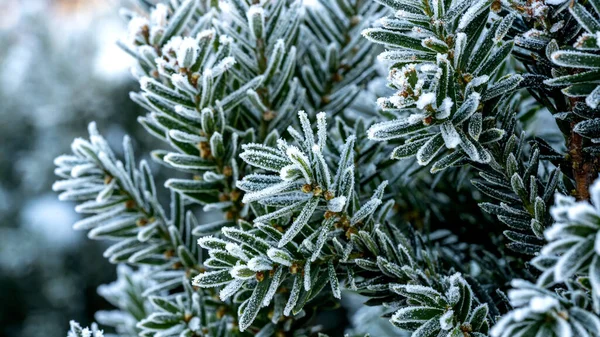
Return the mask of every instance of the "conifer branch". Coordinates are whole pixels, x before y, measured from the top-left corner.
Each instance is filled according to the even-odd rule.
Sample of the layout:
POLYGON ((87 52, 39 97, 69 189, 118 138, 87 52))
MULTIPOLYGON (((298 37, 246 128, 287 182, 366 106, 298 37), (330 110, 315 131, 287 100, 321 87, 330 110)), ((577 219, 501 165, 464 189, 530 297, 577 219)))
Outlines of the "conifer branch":
MULTIPOLYGON (((146 14, 124 11, 131 35, 120 45, 137 60, 133 72, 142 89, 130 97, 148 112, 138 119, 145 129, 169 147, 151 154, 157 162, 182 173, 164 183, 171 194, 170 215, 163 208, 148 163, 135 161, 130 140, 125 138, 123 159, 118 158, 91 123, 89 140, 75 139, 71 154, 56 158, 59 198, 77 202, 76 211, 90 215, 74 224, 76 229, 89 230, 89 238, 115 240, 105 253, 110 262, 131 265, 119 267, 119 281, 99 290, 119 310, 97 314, 98 321, 125 336, 324 336, 313 319, 351 290, 367 297, 366 305, 385 307, 391 323, 417 337, 600 336, 600 286, 598 244, 600 185, 592 183, 598 172, 598 90, 600 7, 598 0, 567 3, 563 1, 416 0, 318 0, 315 8, 301 1, 189 0, 152 3, 140 0, 146 14), (376 53, 390 68, 388 84, 394 93, 378 100, 379 117, 357 97, 368 97, 381 79, 373 58, 376 53), (529 135, 528 118, 543 114, 545 107, 556 119, 562 140, 529 135), (224 219, 207 224, 197 205, 205 212, 219 212, 224 219), (501 222, 468 207, 475 204, 501 222), (568 195, 571 188, 579 201, 568 195)), ((101 331, 72 324, 69 336, 103 336, 101 331)))

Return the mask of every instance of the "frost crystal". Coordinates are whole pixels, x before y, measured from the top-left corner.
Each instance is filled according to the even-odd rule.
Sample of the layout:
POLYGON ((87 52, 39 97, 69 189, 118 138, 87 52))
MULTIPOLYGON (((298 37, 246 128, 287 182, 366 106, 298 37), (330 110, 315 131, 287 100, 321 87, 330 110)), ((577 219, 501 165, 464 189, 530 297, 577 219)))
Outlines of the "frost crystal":
POLYGON ((181 42, 177 51, 177 61, 180 67, 185 68, 189 68, 195 63, 198 56, 199 50, 198 42, 194 38, 185 37, 181 42))
POLYGON ((532 298, 529 305, 532 311, 538 313, 544 313, 549 311, 554 308, 557 308, 559 305, 558 299, 547 296, 545 297, 536 297, 532 298))
POLYGON ((328 203, 328 210, 332 212, 341 212, 343 209, 346 203, 346 197, 344 196, 340 196, 330 200, 328 203))
POLYGON ((130 20, 128 26, 129 36, 129 40, 133 43, 143 39, 143 33, 149 29, 149 21, 145 18, 136 16, 130 20))
POLYGON ((168 7, 164 4, 160 3, 155 6, 151 13, 150 20, 153 26, 164 27, 167 25, 169 12, 168 7))
POLYGON ((447 97, 442 101, 440 108, 440 109, 435 116, 438 119, 445 119, 449 117, 451 113, 451 110, 454 104, 454 103, 451 98, 447 97))
POLYGON ((433 93, 426 93, 419 97, 419 98, 416 103, 417 108, 422 109, 423 109, 427 106, 433 104, 435 101, 435 94, 433 93))
POLYGON ((67 337, 104 337, 103 331, 98 329, 96 322, 92 324, 91 329, 87 327, 82 329, 78 322, 74 322, 76 321, 71 321, 70 324, 70 328, 71 328, 67 335, 67 337))

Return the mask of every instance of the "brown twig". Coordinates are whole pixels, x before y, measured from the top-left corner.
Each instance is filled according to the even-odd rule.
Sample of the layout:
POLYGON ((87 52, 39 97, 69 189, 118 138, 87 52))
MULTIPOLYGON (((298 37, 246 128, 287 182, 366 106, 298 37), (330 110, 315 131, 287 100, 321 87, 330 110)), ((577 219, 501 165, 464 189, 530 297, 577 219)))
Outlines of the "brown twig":
MULTIPOLYGON (((584 152, 584 146, 585 138, 573 131, 574 127, 580 121, 579 120, 571 122, 571 133, 568 140, 569 152, 570 161, 572 165, 573 174, 575 182, 575 197, 579 200, 589 200, 590 196, 589 192, 589 188, 597 176, 600 169, 598 158, 590 155, 584 152)), ((570 98, 571 108, 573 109, 579 100, 575 98, 570 98)))

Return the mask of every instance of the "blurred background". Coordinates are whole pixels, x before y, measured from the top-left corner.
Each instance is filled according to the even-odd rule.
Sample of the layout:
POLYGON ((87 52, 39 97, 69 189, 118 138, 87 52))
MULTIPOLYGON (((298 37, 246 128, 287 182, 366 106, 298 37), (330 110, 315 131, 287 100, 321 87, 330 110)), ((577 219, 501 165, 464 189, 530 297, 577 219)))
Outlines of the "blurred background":
POLYGON ((93 321, 93 312, 111 307, 95 292, 98 285, 115 280, 115 268, 102 258, 103 244, 88 240, 84 233, 72 231, 71 225, 78 219, 71 204, 60 202, 50 188, 55 179, 53 157, 67 152, 74 137, 87 137, 86 125, 91 121, 96 120, 99 128, 118 150, 123 134, 129 133, 147 148, 137 150, 138 154, 147 152, 153 142, 135 120, 140 112, 129 99, 128 92, 137 88, 129 73, 130 58, 114 44, 125 32, 127 23, 118 16, 118 9, 126 3, 118 0, 0 0, 0 337, 65 336, 70 318, 86 323, 93 321))

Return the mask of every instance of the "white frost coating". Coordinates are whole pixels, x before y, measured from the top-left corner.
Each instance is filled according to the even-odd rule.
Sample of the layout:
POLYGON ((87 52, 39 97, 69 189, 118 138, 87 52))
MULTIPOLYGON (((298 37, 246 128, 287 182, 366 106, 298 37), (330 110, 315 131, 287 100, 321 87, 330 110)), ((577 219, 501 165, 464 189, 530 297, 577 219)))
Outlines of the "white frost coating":
POLYGON ((142 90, 147 91, 149 86, 152 81, 151 77, 145 76, 141 78, 139 82, 140 82, 140 86, 142 90))
POLYGON ((570 337, 574 336, 593 335, 586 332, 596 331, 600 325, 600 321, 591 313, 584 315, 580 315, 576 312, 582 313, 585 311, 576 306, 564 309, 558 296, 550 294, 544 289, 536 285, 523 280, 516 279, 511 282, 513 289, 508 294, 511 305, 516 308, 502 317, 496 324, 491 331, 491 337, 512 337, 515 333, 523 331, 532 331, 528 327, 540 324, 547 325, 551 330, 541 330, 542 334, 538 332, 537 335, 542 336, 570 337), (576 323, 590 322, 589 318, 595 322, 587 328, 584 328, 585 332, 576 327, 576 323), (581 316, 587 316, 585 319, 581 316))
POLYGON ((428 63, 421 65, 419 69, 421 70, 419 71, 430 73, 434 73, 438 71, 439 69, 439 67, 435 64, 431 63, 428 63))
POLYGON ((150 21, 153 26, 166 27, 168 23, 168 16, 169 12, 168 8, 165 4, 159 3, 154 8, 151 12, 150 17, 150 21))
POLYGON ((371 200, 363 205, 353 216, 350 221, 352 225, 354 225, 359 222, 361 221, 373 213, 382 202, 380 199, 371 199, 371 200))
POLYGON ((284 246, 292 240, 302 229, 307 223, 310 219, 314 212, 318 204, 319 200, 318 198, 311 198, 306 204, 300 213, 296 218, 292 224, 285 233, 279 242, 278 247, 280 248, 284 246))
POLYGON ((219 35, 219 40, 220 44, 224 45, 233 44, 234 41, 233 38, 230 37, 226 35, 221 35, 220 37, 219 35))
POLYGON ((311 124, 305 111, 299 111, 298 114, 304 135, 305 135, 305 142, 307 149, 311 148, 315 142, 314 137, 314 135, 311 124))
MULTIPOLYGON (((255 288, 251 295, 245 302, 246 306, 239 312, 239 330, 244 331, 249 328, 252 323, 255 319, 258 314, 259 310, 262 306, 262 301, 268 290, 269 289, 263 290, 255 288)), ((262 285, 257 286, 261 287, 262 285)))
POLYGON ((416 103, 417 108, 419 109, 423 109, 427 106, 433 104, 435 101, 435 93, 429 92, 420 96, 416 103))
POLYGON ((510 302, 512 306, 519 306, 528 305, 533 297, 539 296, 539 292, 537 290, 531 289, 531 285, 526 283, 526 287, 518 287, 512 286, 516 289, 511 289, 508 293, 508 297, 510 302))
POLYGON ((279 264, 289 267, 292 265, 293 259, 288 253, 282 250, 275 248, 270 248, 267 252, 267 254, 272 261, 279 264))
POLYGON ((236 279, 242 280, 246 280, 251 279, 255 277, 255 273, 251 270, 245 265, 235 265, 230 271, 231 276, 235 278, 236 279))
POLYGON ((312 183, 312 173, 310 170, 311 167, 309 158, 296 147, 294 146, 289 146, 286 152, 286 154, 291 161, 296 164, 297 167, 301 172, 307 184, 312 183))
POLYGON ((417 26, 413 26, 411 30, 415 37, 421 38, 429 36, 429 32, 421 27, 417 26))
POLYGON ((190 84, 188 78, 178 73, 176 73, 171 76, 171 80, 174 86, 179 89, 185 92, 187 92, 192 94, 196 94, 197 90, 190 84))
POLYGON ((488 0, 480 0, 476 2, 477 3, 471 5, 468 10, 463 13, 462 15, 457 28, 459 30, 464 30, 468 24, 472 22, 479 13, 481 11, 485 8, 483 7, 489 6, 489 4, 488 0))
POLYGON ((213 74, 213 69, 205 69, 202 74, 202 78, 203 82, 207 80, 207 79, 214 78, 217 76, 213 74))
POLYGON ((447 121, 442 124, 440 128, 442 137, 444 139, 445 145, 448 149, 453 149, 457 147, 461 142, 460 136, 454 126, 451 122, 447 121))
POLYGON ((245 194, 242 201, 243 203, 247 204, 251 202, 256 201, 268 196, 274 195, 282 191, 290 186, 292 183, 285 181, 284 182, 273 185, 262 190, 245 194))
POLYGON ((394 95, 388 98, 384 98, 383 101, 378 102, 383 104, 381 105, 382 109, 384 109, 389 105, 387 104, 392 104, 395 108, 400 109, 414 103, 414 99, 411 97, 406 98, 401 95, 394 95))
POLYGON ((318 171, 321 173, 320 177, 323 181, 318 182, 323 185, 322 187, 328 190, 331 185, 331 174, 328 166, 323 155, 320 146, 315 144, 312 149, 316 159, 318 171))
POLYGON ((301 289, 301 284, 300 275, 296 275, 289 297, 288 301, 284 309, 284 315, 289 317, 298 300, 300 291, 301 289))
POLYGON ((560 193, 555 193, 554 207, 551 207, 550 212, 552 216, 555 221, 565 221, 567 216, 568 208, 576 202, 575 198, 571 196, 566 196, 560 193))
POLYGON ((287 159, 274 151, 270 148, 261 145, 253 144, 246 144, 243 146, 244 152, 239 155, 239 157, 249 164, 253 166, 274 172, 279 172, 281 168, 290 163, 287 159))
POLYGON ((433 321, 428 321, 420 326, 418 329, 413 332, 412 336, 435 336, 435 335, 439 330, 439 326, 437 322, 433 321))
POLYGON ((328 271, 332 292, 334 297, 338 299, 341 299, 341 291, 339 281, 336 274, 335 268, 332 262, 328 262, 328 271))
POLYGON ((448 61, 448 56, 447 54, 437 53, 436 56, 436 62, 439 63, 448 61))
POLYGON ((335 185, 334 189, 336 189, 339 193, 340 189, 343 176, 345 171, 348 167, 353 165, 353 161, 354 155, 353 146, 356 139, 355 135, 352 135, 347 138, 345 143, 340 149, 340 162, 338 163, 338 167, 335 175, 335 179, 334 183, 335 185))
POLYGON ((590 205, 586 200, 582 202, 577 202, 572 206, 568 208, 567 212, 567 216, 569 220, 575 222, 579 224, 587 224, 592 228, 596 228, 597 222, 598 217, 595 211, 596 209, 590 205))
POLYGON ((465 121, 474 114, 478 107, 480 99, 480 94, 476 92, 472 92, 469 96, 456 111, 451 120, 457 125, 465 121))
POLYGON ((469 140, 465 138, 460 144, 461 147, 465 153, 469 156, 471 160, 478 162, 482 162, 482 157, 481 159, 480 154, 474 144, 469 140))
POLYGON ((236 279, 231 282, 224 287, 219 293, 219 298, 223 301, 227 300, 229 298, 237 293, 244 283, 244 281, 242 280, 236 279))
POLYGON ((149 22, 146 18, 137 16, 135 16, 130 20, 128 24, 128 28, 129 38, 131 42, 135 42, 139 36, 143 31, 149 27, 149 22))
POLYGON ((74 166, 71 170, 71 177, 76 178, 81 177, 87 173, 89 172, 98 170, 98 169, 95 164, 90 163, 88 164, 83 164, 74 166))
MULTIPOLYGON (((566 225, 560 223, 556 223, 544 231, 544 237, 549 241, 553 241, 558 240, 562 238, 562 232, 566 225)), ((543 249, 544 252, 546 248, 550 246, 546 245, 543 249)))
POLYGON ((98 327, 96 323, 92 323, 91 328, 91 329, 86 327, 86 328, 81 329, 81 328, 80 324, 74 321, 70 321, 71 330, 68 333, 67 337, 104 337, 103 330, 98 330, 98 327), (82 335, 78 335, 76 331, 77 331, 80 330, 82 335))
MULTIPOLYGON (((215 30, 213 29, 207 29, 200 32, 195 36, 198 41, 203 40, 210 40, 214 38, 215 34, 215 30)), ((222 43, 226 43, 226 41, 224 40, 231 39, 225 35, 221 35, 220 38, 220 42, 222 43)))
POLYGON ((298 173, 299 175, 301 173, 296 164, 289 164, 291 165, 284 166, 280 171, 280 176, 282 180, 287 181, 291 181, 295 180, 299 177, 298 173))
POLYGON ((428 115, 423 113, 415 113, 408 116, 407 120, 409 124, 416 124, 420 122, 424 119, 428 117, 428 115))
POLYGON ((347 200, 345 196, 340 196, 330 200, 328 203, 328 210, 332 212, 341 212, 343 209, 345 205, 347 200))
POLYGON ((453 304, 457 303, 460 298, 460 288, 457 286, 453 286, 449 287, 445 294, 445 295, 449 302, 453 304))
POLYGON ((219 238, 213 237, 215 236, 209 235, 211 236, 205 236, 198 239, 197 242, 199 246, 205 249, 211 249, 215 248, 215 245, 224 246, 228 243, 227 242, 219 238))
POLYGON ((439 109, 435 115, 436 119, 445 119, 449 117, 451 113, 451 109, 454 104, 454 103, 450 97, 446 97, 442 102, 442 103, 439 109))
POLYGON ((464 50, 466 46, 467 38, 466 34, 462 32, 460 32, 456 34, 456 39, 455 43, 453 64, 455 68, 458 68, 458 64, 461 60, 462 55, 463 57, 464 50))
POLYGON ((266 206, 283 207, 291 205, 295 203, 307 201, 310 197, 310 195, 306 193, 295 191, 297 192, 288 192, 281 194, 265 198, 259 201, 262 204, 266 206))
POLYGON ((305 202, 301 201, 285 207, 284 207, 272 212, 263 215, 258 217, 254 220, 256 224, 256 222, 266 222, 275 219, 281 218, 290 215, 295 211, 301 207, 304 203, 305 202))
POLYGON ((283 268, 279 267, 274 275, 268 290, 263 300, 262 305, 264 307, 268 306, 275 295, 278 289, 279 285, 281 281, 281 277, 283 272, 283 268))
MULTIPOLYGON (((162 58, 156 57, 154 61, 157 67, 159 74, 163 75, 164 76, 169 76, 170 74, 170 69, 172 69, 174 65, 174 61, 164 60, 166 59, 162 58)), ((131 71, 134 76, 134 77, 138 79, 138 82, 143 76, 147 76, 143 73, 143 71, 139 65, 134 65, 136 66, 132 67, 131 71)))
POLYGON ((396 130, 403 128, 409 125, 408 121, 405 117, 405 119, 398 119, 375 124, 371 126, 367 132, 369 140, 388 140, 402 137, 404 135, 398 134, 394 134, 396 130))
POLYGON ((531 38, 539 38, 546 35, 546 34, 544 31, 536 29, 531 29, 527 31, 522 35, 525 39, 525 40, 531 38))
POLYGON ((331 225, 331 221, 325 221, 322 227, 319 232, 315 232, 312 236, 310 236, 302 242, 312 254, 310 260, 311 261, 307 261, 307 265, 310 262, 314 262, 318 259, 321 254, 321 252, 326 240, 327 240, 331 225), (312 241, 314 238, 314 236, 317 236, 317 242, 313 244, 312 241))
POLYGON ((447 331, 453 328, 453 320, 454 312, 453 310, 449 310, 441 316, 439 320, 440 320, 440 325, 442 329, 443 330, 447 331))
POLYGON ((208 182, 212 182, 221 181, 225 179, 225 176, 222 174, 218 174, 214 172, 210 171, 208 171, 203 174, 203 180, 207 181, 208 182))
POLYGON ((201 328, 201 321, 199 317, 194 317, 189 321, 188 326, 188 328, 193 331, 199 331, 201 328))
POLYGON ((315 249, 315 244, 314 244, 310 241, 310 237, 305 239, 304 239, 301 244, 302 245, 309 251, 314 251, 315 249))
POLYGON ((203 211, 205 212, 209 212, 214 210, 221 211, 233 205, 233 202, 229 201, 224 201, 226 202, 219 202, 207 204, 203 206, 203 211))
MULTIPOLYGON (((280 137, 277 141, 277 147, 282 153, 286 153, 289 146, 286 141, 281 138, 280 137)), ((290 127, 289 126, 288 131, 290 131, 290 129, 296 131, 292 128, 290 127)), ((290 133, 292 133, 291 131, 290 133)))
POLYGON ((270 261, 267 259, 263 257, 254 257, 248 261, 247 266, 252 270, 258 272, 258 271, 262 271, 271 270, 273 267, 270 261))
POLYGON ((305 7, 313 8, 314 9, 318 9, 322 8, 322 7, 318 0, 302 0, 302 5, 305 7))
POLYGON ((198 42, 196 39, 189 37, 185 37, 180 44, 176 54, 177 56, 177 61, 180 67, 185 68, 189 68, 196 62, 200 50, 199 47, 198 42))
POLYGON ((247 12, 248 19, 249 18, 253 17, 256 15, 264 15, 264 10, 262 6, 258 5, 252 5, 247 12))
POLYGON ((181 105, 176 105, 175 108, 175 112, 180 115, 189 119, 200 122, 201 120, 200 114, 195 110, 189 109, 181 105))
MULTIPOLYGON (((555 255, 556 253, 555 251, 558 249, 564 250, 563 246, 571 246, 577 243, 578 239, 579 238, 569 237, 561 239, 546 244, 541 250, 540 253, 542 255, 555 255)), ((556 226, 555 224, 553 227, 556 226)))
POLYGON ((183 39, 181 36, 175 36, 169 40, 163 47, 162 49, 163 55, 167 55, 172 53, 176 53, 178 51, 183 39))
POLYGON ((424 295, 431 298, 441 297, 443 295, 431 287, 430 287, 419 285, 412 285, 410 284, 406 285, 402 285, 397 288, 400 289, 410 294, 417 294, 424 295))
MULTIPOLYGON (((221 75, 225 72, 232 68, 236 63, 236 59, 230 56, 225 58, 221 61, 221 62, 212 68, 212 77, 215 78, 221 75)), ((205 70, 205 74, 206 76, 206 72, 205 70)))
POLYGON ((264 37, 265 17, 265 13, 263 7, 260 5, 252 5, 249 9, 246 14, 248 23, 250 27, 250 31, 256 40, 264 37), (257 36, 258 33, 261 36, 257 36))
POLYGON ((557 299, 549 296, 539 296, 531 299, 529 306, 532 311, 538 313, 544 313, 559 307, 559 303, 557 299))
POLYGON ((81 178, 76 178, 65 180, 55 182, 52 186, 53 191, 62 191, 72 189, 76 189, 84 187, 90 187, 97 184, 103 182, 97 178, 91 177, 83 177, 81 178))
POLYGON ((382 108, 383 110, 386 107, 389 100, 389 99, 385 97, 382 97, 378 98, 376 103, 378 107, 382 108))
POLYGON ((98 193, 97 197, 96 197, 95 201, 99 203, 106 201, 112 196, 115 188, 116 187, 117 179, 112 179, 110 183, 106 185, 102 191, 98 193))
MULTIPOLYGON (((485 83, 489 81, 489 77, 488 75, 484 75, 475 78, 468 84, 473 85, 471 86, 476 87, 485 83)), ((478 92, 477 94, 479 95, 478 92)))
POLYGON ((553 5, 559 5, 564 3, 568 1, 566 0, 545 0, 546 4, 553 5))
POLYGON ((321 112, 317 114, 317 133, 318 145, 321 151, 325 148, 325 146, 327 138, 327 125, 326 114, 325 112, 321 112))
MULTIPOLYGON (((533 1, 529 7, 530 7, 532 13, 532 17, 535 18, 545 18, 548 13, 549 9, 549 7, 545 4, 550 2, 546 1, 533 1)), ((564 23, 562 20, 561 23, 562 21, 564 25, 564 23)))
POLYGON ((305 291, 310 291, 311 287, 311 284, 310 261, 305 262, 304 271, 303 283, 305 291))
POLYGON ((230 242, 226 244, 226 250, 232 255, 236 257, 245 262, 246 262, 250 259, 249 258, 245 252, 243 251, 239 245, 231 242, 230 242))
POLYGON ((278 183, 281 183, 282 181, 280 177, 274 175, 258 174, 251 174, 244 177, 243 180, 237 182, 237 187, 246 192, 259 191, 266 188, 278 183))

